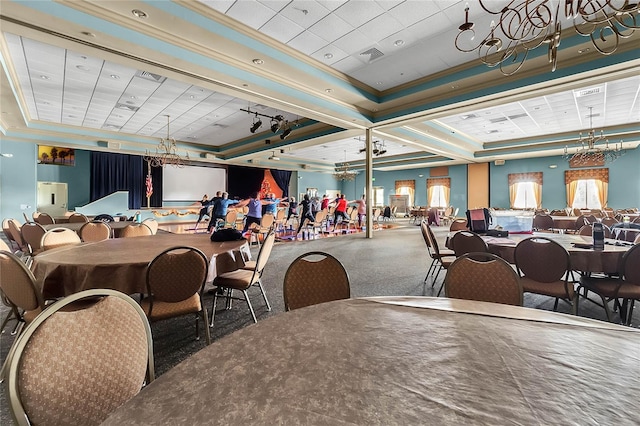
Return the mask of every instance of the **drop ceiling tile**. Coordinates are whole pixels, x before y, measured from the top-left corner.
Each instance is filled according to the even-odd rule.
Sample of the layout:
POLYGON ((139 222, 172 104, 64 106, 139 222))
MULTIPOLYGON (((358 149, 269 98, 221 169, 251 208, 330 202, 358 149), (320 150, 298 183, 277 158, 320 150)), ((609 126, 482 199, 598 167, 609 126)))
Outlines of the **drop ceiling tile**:
POLYGON ((405 1, 389 10, 389 14, 406 27, 410 26, 430 16, 434 15, 440 11, 440 9, 434 1, 405 1))
POLYGON ((372 46, 372 41, 358 30, 354 30, 335 41, 332 44, 350 55, 358 55, 362 52, 368 48, 372 46))
POLYGON ((309 31, 321 38, 329 42, 331 42, 343 36, 355 28, 334 14, 329 14, 317 23, 310 27, 309 31))
POLYGON ((386 15, 380 15, 361 26, 358 30, 371 41, 370 45, 376 42, 402 30, 404 27, 401 23, 391 16, 384 14, 386 15))
POLYGON ((271 9, 258 2, 242 1, 236 1, 226 13, 229 16, 254 29, 258 29, 271 19, 276 13, 271 9))
POLYGON ((332 11, 340 7, 348 1, 346 0, 317 0, 317 3, 321 5, 327 9, 328 10, 332 11))
POLYGON ((323 47, 328 45, 327 41, 309 31, 305 31, 289 41, 288 45, 293 48, 298 50, 305 54, 310 55, 323 47))
POLYGON ((310 27, 328 15, 330 11, 319 3, 315 1, 298 1, 294 0, 284 7, 280 13, 283 16, 295 22, 300 26, 306 29, 310 27))
POLYGON ((200 2, 207 5, 209 7, 218 11, 222 13, 226 13, 236 0, 197 0, 200 2))
POLYGON ((286 43, 304 31, 304 28, 289 19, 280 15, 276 15, 260 28, 261 32, 274 38, 282 43, 286 43))
POLYGON ((386 11, 373 1, 352 1, 344 4, 333 12, 335 14, 351 25, 356 28, 384 13, 386 11))
POLYGON ((290 0, 257 0, 257 3, 258 2, 269 8, 278 14, 289 2, 290 4, 290 0))
POLYGON ((333 64, 333 68, 346 74, 350 74, 355 70, 363 66, 366 62, 361 58, 357 57, 349 56, 333 64))

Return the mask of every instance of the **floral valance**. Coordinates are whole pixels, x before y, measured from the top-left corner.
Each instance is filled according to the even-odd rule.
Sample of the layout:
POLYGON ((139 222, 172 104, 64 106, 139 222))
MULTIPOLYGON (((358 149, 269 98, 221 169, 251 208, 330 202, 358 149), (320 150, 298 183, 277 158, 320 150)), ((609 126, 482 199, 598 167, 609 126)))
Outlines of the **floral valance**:
POLYGON ((427 181, 427 188, 435 186, 443 186, 447 188, 451 188, 451 179, 449 178, 428 178, 427 181))
POLYGON ((395 187, 396 191, 400 188, 404 187, 408 187, 414 190, 415 190, 415 180, 396 180, 395 183, 395 187))
POLYGON ((543 172, 530 172, 528 173, 516 173, 508 174, 508 185, 510 186, 516 183, 527 182, 532 182, 542 186, 543 182, 543 172))
POLYGON ((568 184, 573 181, 580 180, 592 179, 599 180, 603 182, 608 183, 609 179, 609 168, 599 168, 595 169, 565 170, 565 184, 568 184))

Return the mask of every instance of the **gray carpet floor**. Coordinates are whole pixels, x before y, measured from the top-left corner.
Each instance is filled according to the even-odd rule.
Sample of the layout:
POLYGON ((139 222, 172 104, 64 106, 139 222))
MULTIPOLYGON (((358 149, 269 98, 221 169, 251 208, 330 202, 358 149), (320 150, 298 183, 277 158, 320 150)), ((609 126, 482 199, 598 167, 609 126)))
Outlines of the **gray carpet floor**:
MULTIPOLYGON (((425 245, 419 227, 404 219, 399 219, 392 228, 375 231, 372 239, 365 238, 363 233, 311 240, 276 243, 263 276, 263 283, 272 308, 271 312, 267 310, 258 289, 250 289, 250 297, 259 321, 284 312, 282 285, 285 273, 290 263, 301 254, 311 251, 324 251, 340 259, 349 275, 352 297, 396 295, 418 295, 435 296, 444 273, 432 289, 431 280, 425 285, 424 280, 429 261, 425 245)), ((156 370, 157 377, 192 354, 203 348, 205 344, 204 338, 195 341, 195 320, 189 316, 152 324, 156 370)), ((254 323, 244 302, 235 302, 232 310, 218 310, 215 319, 215 327, 211 330, 213 342, 224 336, 254 323)), ((548 310, 553 310, 553 299, 525 293, 524 303, 526 307, 548 310)), ((587 301, 581 301, 579 315, 606 321, 604 309, 587 301)), ((13 325, 10 323, 0 337, 0 354, 3 361, 14 338, 10 334, 13 325)), ((7 425, 11 423, 3 386, 0 392, 0 424, 7 425)), ((436 236, 443 247, 448 228, 435 228, 436 236)), ((570 313, 570 305, 560 302, 558 312, 570 313)), ((204 300, 207 309, 211 310, 212 296, 205 293, 204 300)), ((639 327, 640 314, 636 313, 634 327, 639 327)), ((257 258, 258 248, 254 246, 251 250, 254 258, 257 258)), ((0 312, 3 319, 7 309, 2 305, 0 312)))

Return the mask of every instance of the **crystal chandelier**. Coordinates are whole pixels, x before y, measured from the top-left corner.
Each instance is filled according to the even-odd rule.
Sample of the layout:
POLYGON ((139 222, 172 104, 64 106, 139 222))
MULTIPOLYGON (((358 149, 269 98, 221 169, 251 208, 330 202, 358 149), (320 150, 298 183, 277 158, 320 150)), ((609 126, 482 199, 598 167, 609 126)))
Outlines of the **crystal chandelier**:
POLYGON ((608 140, 604 136, 603 131, 597 136, 592 124, 592 111, 593 107, 589 107, 590 129, 584 138, 581 132, 577 143, 579 146, 574 153, 569 152, 568 147, 565 145, 563 158, 573 164, 578 165, 592 165, 601 164, 614 161, 625 153, 622 147, 622 140, 619 144, 615 144, 613 148, 610 148, 608 140), (605 142, 604 148, 596 147, 596 144, 605 142))
POLYGON ((334 178, 339 181, 350 181, 355 180, 356 176, 358 173, 357 171, 349 169, 350 165, 346 160, 346 149, 345 152, 345 161, 339 166, 335 168, 335 172, 333 174, 334 178))
POLYGON ((613 54, 617 49, 621 39, 630 38, 639 27, 636 14, 640 13, 640 3, 627 0, 514 0, 501 2, 507 5, 497 10, 491 10, 486 6, 487 0, 477 0, 484 11, 496 17, 497 23, 492 21, 487 36, 475 42, 474 23, 469 21, 469 5, 465 5, 465 22, 459 26, 460 32, 455 40, 455 45, 458 50, 466 52, 477 50, 481 61, 490 67, 499 66, 502 75, 512 75, 522 67, 530 51, 544 44, 548 44, 548 59, 554 72, 557 65, 557 49, 561 41, 562 23, 571 19, 575 30, 581 36, 589 37, 595 49, 600 53, 606 55, 613 54))
POLYGON ((161 139, 156 149, 154 154, 147 150, 145 151, 144 160, 148 162, 151 167, 162 167, 166 165, 170 165, 176 167, 184 167, 190 160, 188 152, 185 152, 185 157, 181 157, 177 152, 176 140, 174 138, 170 138, 170 132, 169 128, 170 116, 166 114, 167 120, 167 137, 161 139))

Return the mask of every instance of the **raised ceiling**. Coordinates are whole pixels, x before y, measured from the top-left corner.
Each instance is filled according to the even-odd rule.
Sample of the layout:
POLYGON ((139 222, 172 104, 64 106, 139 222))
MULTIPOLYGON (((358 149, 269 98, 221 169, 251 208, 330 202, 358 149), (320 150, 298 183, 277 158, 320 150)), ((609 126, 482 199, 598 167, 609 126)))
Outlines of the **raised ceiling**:
MULTIPOLYGON (((476 62, 474 54, 463 54, 452 47, 458 25, 463 21, 463 1, 244 1, 111 1, 39 2, 2 0, 2 137, 30 142, 53 141, 61 145, 101 150, 111 149, 106 142, 117 141, 121 152, 142 153, 167 135, 167 115, 170 119, 170 136, 179 140, 179 147, 201 160, 291 169, 331 170, 343 160, 362 167, 365 129, 372 128, 374 140, 384 142, 387 154, 374 157, 374 168, 385 170, 557 154, 577 139, 577 132, 589 130, 589 117, 598 131, 602 128, 613 143, 623 139, 628 149, 640 143, 640 64, 637 34, 610 57, 584 52, 589 40, 574 35, 561 44, 559 69, 551 74, 543 52, 515 76, 507 77, 476 62), (281 115, 293 126, 291 135, 284 140, 269 130, 269 116, 281 115), (248 130, 256 116, 240 108, 259 113, 263 124, 254 135, 248 130), (280 161, 267 160, 275 151, 280 161)), ((476 7, 472 17, 478 26, 489 24, 476 7)))

